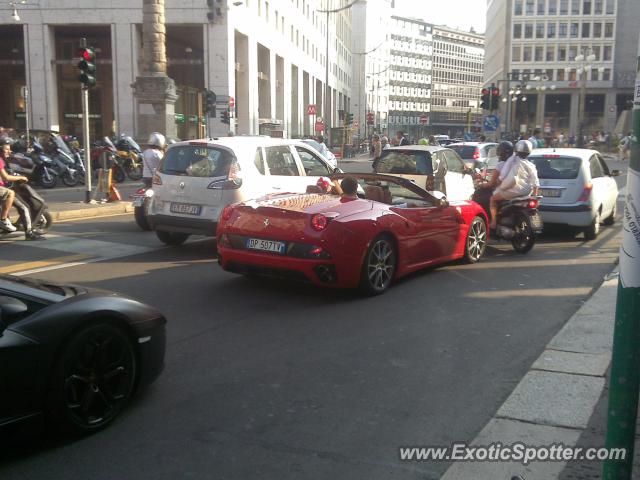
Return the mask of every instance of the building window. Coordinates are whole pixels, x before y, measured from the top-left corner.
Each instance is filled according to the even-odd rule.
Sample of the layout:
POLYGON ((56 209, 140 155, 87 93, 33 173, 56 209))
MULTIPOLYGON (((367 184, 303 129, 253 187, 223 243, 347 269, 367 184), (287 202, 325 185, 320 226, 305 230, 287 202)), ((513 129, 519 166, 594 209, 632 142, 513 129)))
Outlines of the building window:
POLYGON ((520 62, 521 60, 521 47, 519 46, 513 46, 512 49, 512 62, 520 62))
POLYGON ((601 52, 600 46, 593 46, 592 49, 592 53, 595 57, 595 60, 598 61, 600 60, 600 50, 601 52))
POLYGON ((522 36, 522 24, 518 23, 515 23, 513 29, 513 38, 518 39, 520 39, 522 36))
POLYGON ((559 25, 558 37, 561 38, 566 38, 567 36, 567 32, 568 24, 566 23, 562 23, 562 21, 559 25))
POLYGON ((572 38, 577 38, 578 36, 579 25, 576 21, 576 23, 571 23, 570 36, 572 38))
POLYGON ((544 23, 537 23, 536 26, 536 38, 544 38, 544 31, 545 27, 544 23))
POLYGON ((557 13, 557 0, 548 0, 548 15, 556 15, 557 13))
POLYGON ((523 56, 522 60, 525 62, 530 62, 532 58, 532 51, 530 46, 525 46, 523 49, 523 56))
POLYGON ((605 24, 604 34, 605 38, 609 38, 613 37, 613 23, 608 23, 610 22, 606 23, 605 24))
POLYGON ((537 14, 540 15, 544 15, 545 13, 545 0, 538 0, 537 3, 537 14))
POLYGON ((590 23, 583 23, 582 26, 582 38, 589 38, 590 36, 590 23))
POLYGON ((557 59, 559 62, 564 61, 566 61, 566 47, 562 46, 559 46, 558 48, 558 52, 557 59))
POLYGON ((592 68, 591 71, 591 81, 598 81, 598 69, 596 68, 592 68))
POLYGON ((535 61, 538 62, 543 60, 543 47, 541 46, 536 46, 535 49, 535 61))
POLYGON ((560 0, 560 15, 567 15, 568 13, 568 4, 569 0, 560 0))
POLYGON ((571 14, 574 15, 579 15, 580 13, 580 0, 571 0, 571 14))
POLYGON ((591 5, 591 0, 584 0, 583 3, 583 15, 590 15, 591 13, 591 9, 592 3, 591 5))
POLYGON ((601 15, 603 12, 603 0, 594 0, 594 15, 601 15))
POLYGON ((525 24, 524 34, 524 38, 527 39, 533 38, 533 25, 531 24, 525 24))
POLYGON ((603 60, 606 61, 611 61, 612 59, 612 46, 604 46, 603 51, 603 60))
POLYGON ((570 46, 569 49, 569 55, 568 60, 569 62, 573 62, 577 56, 577 46, 570 46))
POLYGON ((611 69, 607 68, 606 68, 603 73, 602 80, 605 81, 610 81, 611 79, 611 69))
POLYGON ((533 15, 534 13, 534 0, 524 0, 526 1, 525 6, 525 14, 528 15, 533 15))
POLYGON ((593 24, 593 37, 596 38, 600 38, 602 35, 602 24, 598 22, 593 24))
POLYGON ((557 77, 557 81, 564 81, 565 79, 565 73, 564 69, 558 69, 556 72, 557 77))
POLYGON ((546 53, 546 61, 549 62, 553 62, 555 59, 555 47, 553 46, 547 46, 546 53))
POLYGON ((553 21, 552 23, 548 23, 547 28, 547 37, 550 38, 555 38, 556 34, 556 25, 553 21))
POLYGON ((608 15, 614 14, 615 8, 615 0, 606 0, 606 12, 604 12, 608 15))

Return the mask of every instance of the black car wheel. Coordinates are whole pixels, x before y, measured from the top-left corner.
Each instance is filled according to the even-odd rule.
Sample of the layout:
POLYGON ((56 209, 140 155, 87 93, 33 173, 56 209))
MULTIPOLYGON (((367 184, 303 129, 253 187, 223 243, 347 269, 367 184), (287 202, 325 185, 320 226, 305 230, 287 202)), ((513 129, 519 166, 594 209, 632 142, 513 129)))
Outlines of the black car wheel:
POLYGON ((373 240, 366 254, 362 269, 360 286, 362 291, 368 295, 378 295, 384 293, 389 287, 393 280, 397 266, 397 255, 395 246, 393 241, 388 235, 380 235, 373 240))
POLYGON ((137 362, 132 341, 123 330, 109 323, 99 323, 87 327, 73 335, 65 345, 55 367, 51 383, 51 390, 47 407, 50 420, 62 430, 71 433, 88 433, 102 429, 112 421, 126 405, 133 394, 137 373, 137 362))
POLYGON ((157 230, 156 234, 159 240, 167 245, 173 246, 177 246, 183 244, 187 240, 190 235, 188 234, 176 232, 172 232, 157 230))
POLYGON ((615 204, 610 215, 603 221, 603 225, 607 226, 611 226, 615 223, 615 219, 617 212, 617 208, 615 204))
POLYGON ((475 217, 470 226, 467 236, 465 252, 465 260, 469 263, 476 263, 482 258, 487 244, 487 228, 484 220, 479 216, 475 217))
POLYGON ((144 206, 134 207, 134 218, 136 223, 141 230, 146 231, 152 230, 149 224, 146 213, 146 200, 144 206))
POLYGON ((594 240, 598 236, 600 229, 600 223, 601 221, 600 216, 600 212, 597 212, 596 216, 590 225, 584 229, 584 235, 586 240, 594 240))

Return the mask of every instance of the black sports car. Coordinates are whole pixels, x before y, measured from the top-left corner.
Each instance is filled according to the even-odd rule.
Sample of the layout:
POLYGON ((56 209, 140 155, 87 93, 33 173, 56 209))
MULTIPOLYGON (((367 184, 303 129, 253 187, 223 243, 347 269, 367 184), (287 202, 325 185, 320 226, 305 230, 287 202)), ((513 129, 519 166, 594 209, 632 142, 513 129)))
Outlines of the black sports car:
POLYGON ((52 284, 32 279, 12 276, 0 276, 0 428, 38 415, 45 415, 47 421, 62 430, 74 433, 88 433, 105 427, 124 407, 138 388, 150 383, 161 373, 164 365, 166 319, 154 308, 116 293, 72 285, 52 284))

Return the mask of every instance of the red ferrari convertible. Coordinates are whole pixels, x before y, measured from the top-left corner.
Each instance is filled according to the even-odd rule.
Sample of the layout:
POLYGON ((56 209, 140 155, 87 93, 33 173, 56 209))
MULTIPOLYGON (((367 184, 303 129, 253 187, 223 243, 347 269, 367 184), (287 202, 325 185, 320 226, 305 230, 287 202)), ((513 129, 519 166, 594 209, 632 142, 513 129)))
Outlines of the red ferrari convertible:
POLYGON ((376 174, 338 174, 330 177, 334 183, 348 176, 357 179, 365 198, 349 198, 329 193, 275 194, 227 207, 223 210, 217 232, 219 263, 225 270, 236 273, 285 277, 309 281, 321 286, 348 288, 360 287, 367 295, 383 294, 394 280, 422 268, 462 258, 469 262, 477 262, 483 255, 487 241, 487 217, 481 206, 472 201, 449 202, 444 198, 438 198, 407 180, 399 177, 376 174))

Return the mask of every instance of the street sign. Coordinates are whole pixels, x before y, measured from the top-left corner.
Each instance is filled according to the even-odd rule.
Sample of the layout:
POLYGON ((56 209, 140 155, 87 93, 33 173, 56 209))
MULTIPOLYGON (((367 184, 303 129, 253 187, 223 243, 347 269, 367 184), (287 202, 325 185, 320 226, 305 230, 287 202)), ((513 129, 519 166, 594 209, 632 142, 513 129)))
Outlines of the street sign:
POLYGON ((420 116, 420 123, 423 124, 428 124, 429 120, 429 116, 427 115, 424 115, 420 116))
POLYGON ((310 115, 316 115, 317 112, 315 104, 309 104, 307 108, 307 114, 310 115))
POLYGON ((489 132, 494 132, 498 129, 500 124, 498 115, 487 115, 483 117, 483 127, 484 131, 489 132))
POLYGON ((316 122, 315 125, 315 131, 318 132, 323 132, 324 130, 324 123, 322 122, 316 122))
POLYGON ((229 99, 229 106, 230 108, 234 108, 235 106, 235 98, 230 96, 229 99))

